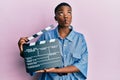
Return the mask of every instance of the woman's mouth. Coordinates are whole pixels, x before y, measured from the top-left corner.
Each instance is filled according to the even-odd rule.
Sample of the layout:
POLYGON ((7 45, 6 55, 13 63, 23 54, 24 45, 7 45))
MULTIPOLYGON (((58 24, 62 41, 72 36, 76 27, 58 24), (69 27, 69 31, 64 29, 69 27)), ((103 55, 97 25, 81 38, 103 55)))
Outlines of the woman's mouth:
POLYGON ((70 22, 67 20, 65 20, 64 23, 67 24, 70 22))

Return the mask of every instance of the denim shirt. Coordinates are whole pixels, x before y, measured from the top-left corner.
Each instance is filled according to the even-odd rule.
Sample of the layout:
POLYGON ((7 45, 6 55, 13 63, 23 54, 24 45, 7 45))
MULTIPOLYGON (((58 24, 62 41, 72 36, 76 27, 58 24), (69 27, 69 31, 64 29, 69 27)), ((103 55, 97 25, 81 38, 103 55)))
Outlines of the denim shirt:
POLYGON ((66 75, 61 76, 56 73, 42 73, 42 74, 39 78, 39 80, 85 80, 87 78, 87 74, 88 60, 88 53, 85 39, 84 38, 83 34, 79 33, 74 31, 72 26, 69 27, 71 27, 71 31, 67 37, 63 39, 59 36, 58 29, 58 27, 57 27, 54 29, 46 32, 42 35, 40 37, 37 42, 44 40, 57 39, 58 39, 60 47, 60 49, 62 53, 61 53, 63 65, 62 67, 70 66, 70 65, 74 66, 80 70, 79 72, 70 73, 66 75))

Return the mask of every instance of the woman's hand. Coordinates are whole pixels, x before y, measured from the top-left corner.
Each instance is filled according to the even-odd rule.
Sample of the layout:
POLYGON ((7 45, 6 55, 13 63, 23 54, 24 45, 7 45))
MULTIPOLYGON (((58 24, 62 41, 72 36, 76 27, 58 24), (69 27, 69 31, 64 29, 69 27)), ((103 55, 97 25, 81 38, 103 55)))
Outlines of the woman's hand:
POLYGON ((23 49, 23 43, 24 45, 27 41, 28 43, 28 38, 26 37, 21 37, 18 42, 18 46, 20 51, 20 54, 23 58, 23 53, 22 55, 23 49))
POLYGON ((39 70, 35 72, 37 73, 41 72, 39 73, 46 72, 56 72, 57 69, 55 68, 48 68, 50 69, 39 70))

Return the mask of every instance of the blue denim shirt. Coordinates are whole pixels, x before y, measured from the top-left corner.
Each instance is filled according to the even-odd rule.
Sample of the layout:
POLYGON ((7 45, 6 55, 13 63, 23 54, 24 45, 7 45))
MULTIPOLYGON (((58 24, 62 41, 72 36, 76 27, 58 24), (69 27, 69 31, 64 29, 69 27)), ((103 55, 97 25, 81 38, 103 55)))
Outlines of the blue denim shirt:
POLYGON ((71 73, 70 73, 66 75, 60 76, 56 73, 42 73, 42 74, 39 78, 39 80, 85 80, 87 78, 87 74, 88 58, 88 53, 86 44, 83 34, 79 33, 74 31, 72 25, 71 27, 71 31, 67 37, 63 39, 59 36, 58 29, 58 27, 57 27, 53 30, 45 32, 38 40, 38 42, 43 40, 58 39, 59 41, 61 53, 63 65, 63 67, 67 66, 72 65, 79 69, 80 70, 79 72, 71 73))

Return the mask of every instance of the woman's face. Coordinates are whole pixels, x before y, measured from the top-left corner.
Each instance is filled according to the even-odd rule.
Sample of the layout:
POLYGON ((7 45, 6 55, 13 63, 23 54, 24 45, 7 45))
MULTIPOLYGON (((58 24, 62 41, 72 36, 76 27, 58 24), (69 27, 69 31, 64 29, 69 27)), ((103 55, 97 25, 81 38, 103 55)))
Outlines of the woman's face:
POLYGON ((65 27, 69 27, 71 23, 72 19, 72 11, 70 7, 68 6, 62 6, 59 8, 58 9, 55 15, 55 19, 58 23, 60 26, 65 27))

